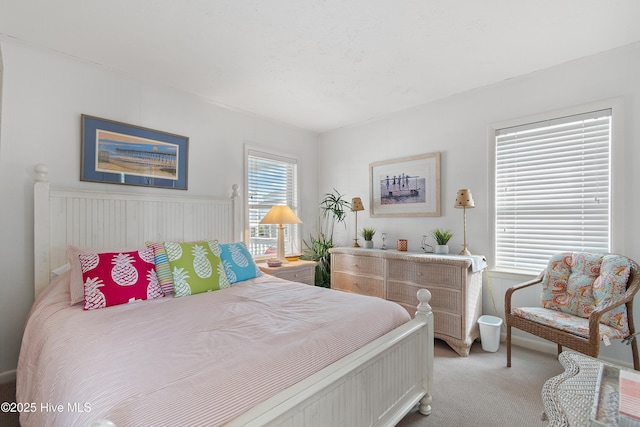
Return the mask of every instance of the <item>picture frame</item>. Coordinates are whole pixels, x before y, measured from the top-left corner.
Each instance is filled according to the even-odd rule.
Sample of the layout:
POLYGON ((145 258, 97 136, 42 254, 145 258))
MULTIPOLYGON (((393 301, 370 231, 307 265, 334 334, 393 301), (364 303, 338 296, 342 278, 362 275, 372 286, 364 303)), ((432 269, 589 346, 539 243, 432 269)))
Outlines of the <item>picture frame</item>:
POLYGON ((153 187, 187 190, 188 172, 188 137, 83 114, 81 118, 81 172, 80 180, 84 181, 153 187))
POLYGON ((436 152, 371 163, 370 167, 370 217, 427 217, 440 216, 440 153, 436 152))

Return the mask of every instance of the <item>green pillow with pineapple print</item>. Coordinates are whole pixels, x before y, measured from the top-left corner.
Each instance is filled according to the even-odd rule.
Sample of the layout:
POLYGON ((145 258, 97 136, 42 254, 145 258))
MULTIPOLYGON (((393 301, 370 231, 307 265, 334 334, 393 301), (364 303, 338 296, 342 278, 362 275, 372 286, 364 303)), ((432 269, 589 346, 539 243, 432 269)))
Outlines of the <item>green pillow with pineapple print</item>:
POLYGON ((189 243, 183 242, 163 242, 174 282, 174 297, 179 297, 222 289, 230 287, 220 256, 221 251, 217 241, 212 240, 189 243))

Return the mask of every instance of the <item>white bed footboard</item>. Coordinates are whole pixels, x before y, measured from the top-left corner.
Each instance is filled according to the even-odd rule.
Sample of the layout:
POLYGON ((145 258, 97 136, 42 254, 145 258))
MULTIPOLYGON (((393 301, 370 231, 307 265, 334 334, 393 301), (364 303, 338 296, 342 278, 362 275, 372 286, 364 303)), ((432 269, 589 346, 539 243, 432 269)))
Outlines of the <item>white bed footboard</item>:
POLYGON ((422 288, 418 293, 419 305, 414 319, 328 367, 259 405, 232 421, 228 426, 394 426, 419 402, 419 412, 427 416, 431 411, 431 389, 433 381, 433 315, 429 302, 432 296, 428 290, 422 288))

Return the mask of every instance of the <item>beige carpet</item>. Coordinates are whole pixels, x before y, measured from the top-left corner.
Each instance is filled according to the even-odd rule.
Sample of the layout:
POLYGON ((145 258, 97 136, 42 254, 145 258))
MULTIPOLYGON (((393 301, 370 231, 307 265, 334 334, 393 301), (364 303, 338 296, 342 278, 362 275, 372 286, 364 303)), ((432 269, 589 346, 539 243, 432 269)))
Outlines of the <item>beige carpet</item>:
POLYGON ((503 342, 497 353, 483 352, 480 343, 474 343, 469 357, 461 358, 442 341, 436 340, 435 349, 433 398, 431 415, 423 416, 415 409, 397 425, 402 427, 451 426, 461 427, 534 426, 540 427, 547 424, 541 420, 543 409, 541 397, 541 388, 546 380, 564 371, 554 355, 532 351, 518 347, 512 347, 512 368, 506 368, 506 348, 503 342))
MULTIPOLYGON (((480 343, 474 343, 470 356, 466 358, 460 357, 443 342, 437 339, 435 345, 434 378, 432 414, 426 417, 418 413, 416 408, 398 424, 403 427, 446 426, 462 427, 467 426, 481 427, 516 426, 526 427, 546 425, 541 420, 542 411, 541 390, 543 383, 549 378, 564 371, 554 355, 535 352, 517 347, 512 350, 512 368, 506 368, 505 345, 501 344, 499 351, 495 353, 483 352, 480 343)), ((0 384, 0 402, 15 402, 15 383, 0 384)), ((13 414, 0 413, 0 427, 18 427, 17 415, 13 414)))

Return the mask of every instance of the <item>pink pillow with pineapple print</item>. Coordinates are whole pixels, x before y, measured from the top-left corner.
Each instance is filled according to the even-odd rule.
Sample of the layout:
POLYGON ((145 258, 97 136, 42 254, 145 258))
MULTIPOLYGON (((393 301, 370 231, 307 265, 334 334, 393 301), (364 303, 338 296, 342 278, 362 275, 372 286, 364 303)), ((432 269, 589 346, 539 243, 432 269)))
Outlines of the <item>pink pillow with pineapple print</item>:
POLYGON ((158 280, 155 268, 153 247, 136 251, 124 252, 84 253, 78 255, 82 271, 84 286, 84 309, 89 310, 149 299, 165 297, 158 280))

